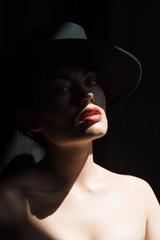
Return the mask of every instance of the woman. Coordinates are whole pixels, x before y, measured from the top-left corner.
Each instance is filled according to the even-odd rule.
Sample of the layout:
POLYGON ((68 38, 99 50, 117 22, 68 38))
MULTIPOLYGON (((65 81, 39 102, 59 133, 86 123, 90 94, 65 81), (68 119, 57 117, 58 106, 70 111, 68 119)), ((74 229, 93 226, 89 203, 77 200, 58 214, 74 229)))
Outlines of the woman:
MULTIPOLYGON (((17 47, 12 60, 13 68, 12 90, 15 99, 14 104, 18 113, 19 127, 23 133, 29 135, 46 149, 46 157, 40 162, 22 172, 10 177, 3 182, 1 189, 2 194, 1 203, 1 221, 5 229, 13 228, 18 239, 36 239, 89 240, 93 239, 102 240, 112 239, 155 240, 160 240, 160 210, 158 202, 149 185, 144 181, 135 177, 117 174, 103 168, 94 163, 92 141, 104 136, 107 132, 108 124, 106 114, 106 110, 132 92, 139 82, 141 71, 138 61, 130 54, 120 49, 109 46, 105 44, 87 40, 83 29, 78 25, 71 23, 62 23, 49 26, 44 26, 24 39, 17 47)), ((6 230, 3 235, 6 236, 6 230)))

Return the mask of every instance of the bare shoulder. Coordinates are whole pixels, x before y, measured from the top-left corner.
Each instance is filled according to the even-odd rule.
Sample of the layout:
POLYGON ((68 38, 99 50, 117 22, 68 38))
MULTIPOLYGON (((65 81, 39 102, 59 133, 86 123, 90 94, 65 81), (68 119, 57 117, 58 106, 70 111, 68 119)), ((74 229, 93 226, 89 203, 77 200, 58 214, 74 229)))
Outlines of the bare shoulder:
POLYGON ((117 179, 120 183, 125 185, 132 189, 134 191, 139 192, 144 191, 147 195, 147 192, 150 192, 150 194, 152 190, 151 187, 148 182, 141 178, 134 176, 128 175, 118 174, 114 174, 117 179))
POLYGON ((100 170, 104 177, 103 179, 104 181, 104 185, 105 183, 107 187, 107 183, 109 182, 113 189, 117 190, 118 191, 125 192, 126 195, 131 196, 131 197, 136 196, 137 200, 138 198, 140 199, 148 205, 154 202, 158 207, 159 205, 159 204, 154 192, 152 189, 152 188, 149 183, 145 180, 135 176, 119 174, 109 171, 103 168, 100 169, 100 170))
POLYGON ((36 171, 31 170, 33 169, 28 169, 26 170, 20 171, 15 174, 10 175, 4 178, 0 181, 0 189, 11 190, 22 190, 24 188, 28 188, 37 182, 35 180, 36 175, 36 171))
POLYGON ((136 221, 139 219, 145 219, 146 225, 146 235, 145 240, 160 240, 160 232, 159 228, 160 224, 160 206, 155 194, 152 188, 148 182, 140 178, 133 176, 124 175, 111 172, 107 170, 102 169, 100 170, 104 177, 104 184, 107 194, 104 196, 108 196, 108 189, 110 189, 110 191, 112 202, 118 206, 117 211, 123 208, 123 204, 125 203, 124 208, 124 213, 127 208, 127 211, 131 216, 132 212, 134 216, 139 216, 136 221), (108 181, 110 186, 109 188, 107 187, 108 181))
POLYGON ((137 194, 137 196, 141 196, 147 203, 155 201, 158 202, 156 198, 155 194, 152 188, 149 183, 145 180, 141 178, 135 176, 116 174, 117 175, 116 177, 120 180, 121 184, 123 184, 129 188, 132 192, 137 194))

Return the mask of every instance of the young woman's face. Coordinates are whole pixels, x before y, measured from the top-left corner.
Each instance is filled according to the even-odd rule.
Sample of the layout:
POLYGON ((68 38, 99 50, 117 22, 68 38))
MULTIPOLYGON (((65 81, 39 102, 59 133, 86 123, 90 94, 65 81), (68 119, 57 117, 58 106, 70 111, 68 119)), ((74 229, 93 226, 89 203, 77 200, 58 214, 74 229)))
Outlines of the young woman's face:
POLYGON ((39 126, 40 132, 45 139, 57 145, 64 145, 76 143, 80 143, 83 141, 93 140, 102 136, 106 133, 108 125, 107 124, 107 120, 105 112, 106 110, 106 103, 104 94, 98 83, 100 78, 94 70, 83 67, 77 67, 58 67, 54 68, 50 67, 44 69, 42 75, 44 86, 40 99, 40 104, 36 111, 36 120, 39 126))

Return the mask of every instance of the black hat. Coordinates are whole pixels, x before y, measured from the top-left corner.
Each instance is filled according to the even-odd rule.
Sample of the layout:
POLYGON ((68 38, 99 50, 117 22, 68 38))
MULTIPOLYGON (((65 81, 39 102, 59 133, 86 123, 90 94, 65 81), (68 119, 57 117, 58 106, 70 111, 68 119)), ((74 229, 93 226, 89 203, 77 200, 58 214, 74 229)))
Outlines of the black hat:
POLYGON ((110 45, 104 42, 96 41, 87 39, 86 35, 82 27, 74 23, 68 22, 62 22, 58 23, 50 24, 45 25, 34 31, 22 40, 17 46, 15 53, 16 57, 23 63, 23 59, 28 64, 35 62, 48 64, 52 63, 57 64, 74 64, 91 66, 97 68, 101 73, 101 80, 100 84, 105 92, 106 97, 107 107, 114 105, 127 96, 137 87, 141 77, 141 66, 138 60, 134 56, 120 48, 110 45))

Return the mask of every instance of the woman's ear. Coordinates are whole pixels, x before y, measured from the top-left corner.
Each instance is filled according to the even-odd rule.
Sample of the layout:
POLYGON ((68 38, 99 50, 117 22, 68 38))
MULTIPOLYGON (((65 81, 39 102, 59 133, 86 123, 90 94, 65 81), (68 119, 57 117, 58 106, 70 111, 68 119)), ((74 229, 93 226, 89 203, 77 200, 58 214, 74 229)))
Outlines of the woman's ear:
POLYGON ((33 110, 32 109, 22 108, 20 109, 19 109, 18 113, 18 117, 21 124, 28 130, 34 132, 38 132, 42 129, 41 128, 39 124, 37 120, 36 122, 35 114, 33 110))

